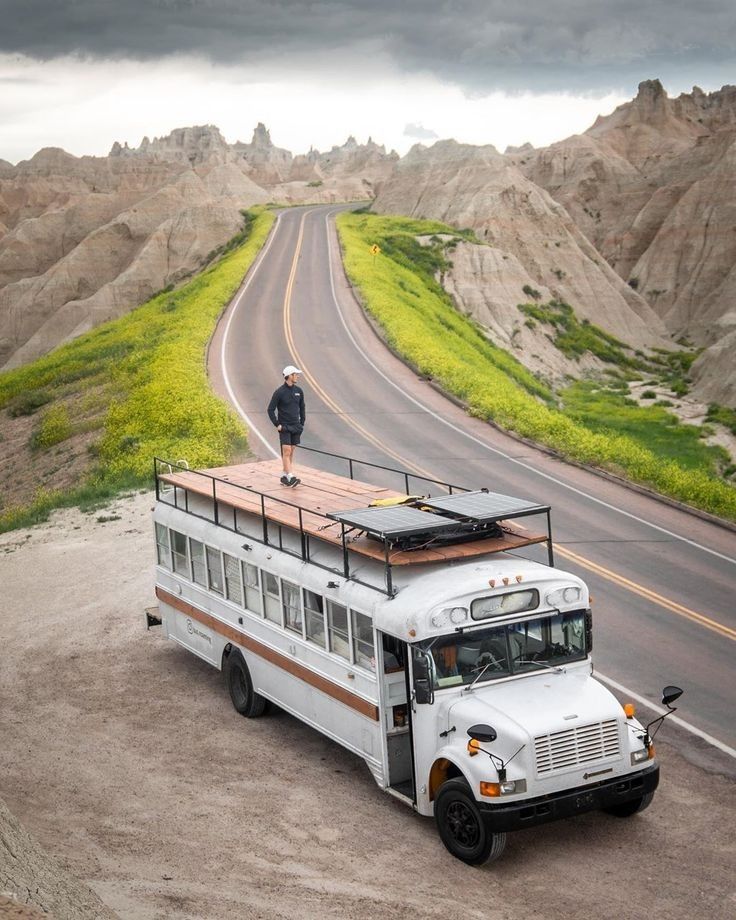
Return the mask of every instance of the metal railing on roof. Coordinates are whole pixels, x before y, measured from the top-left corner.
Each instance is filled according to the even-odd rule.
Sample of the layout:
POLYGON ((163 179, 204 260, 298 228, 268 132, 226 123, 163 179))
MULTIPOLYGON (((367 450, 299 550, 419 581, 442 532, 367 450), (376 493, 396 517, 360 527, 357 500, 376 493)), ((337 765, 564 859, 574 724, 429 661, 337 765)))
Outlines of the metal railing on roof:
MULTIPOLYGON (((363 580, 351 569, 350 533, 357 528, 334 514, 328 514, 264 492, 249 486, 235 483, 204 471, 190 469, 185 461, 173 462, 154 457, 154 473, 156 500, 171 504, 177 509, 269 546, 277 547, 281 551, 315 565, 325 570, 392 597, 395 593, 390 555, 395 546, 391 539, 383 533, 367 530, 383 544, 384 586, 363 580), (341 567, 329 565, 315 558, 312 553, 312 541, 316 540, 335 549, 336 544, 304 529, 304 513, 326 520, 325 528, 340 524, 341 567), (261 534, 257 535, 238 528, 238 510, 245 514, 256 515, 257 511, 238 508, 224 497, 218 496, 218 483, 232 494, 233 489, 258 497, 260 506, 261 534), (201 513, 190 507, 189 492, 186 485, 162 481, 162 476, 174 476, 176 471, 209 480, 207 491, 196 491, 200 497, 209 497, 212 502, 212 517, 201 513), (277 521, 267 515, 267 502, 297 510, 298 527, 277 521), (288 533, 299 532, 299 552, 284 542, 284 529, 288 533), (228 520, 230 513, 221 514, 221 504, 232 511, 232 523, 228 520), (173 502, 165 501, 161 496, 173 491, 173 502), (179 505, 179 491, 183 492, 183 506, 179 505), (276 540, 271 534, 276 530, 276 540)), ((452 495, 472 492, 469 488, 375 463, 300 445, 300 449, 346 462, 350 480, 355 480, 355 466, 363 466, 396 474, 403 478, 407 495, 411 494, 410 483, 412 479, 438 486, 452 495)), ((530 506, 528 510, 516 511, 510 516, 517 517, 546 512, 547 530, 548 565, 553 566, 553 556, 550 511, 548 506, 530 506)), ((361 553, 360 560, 364 563, 367 557, 361 553)))

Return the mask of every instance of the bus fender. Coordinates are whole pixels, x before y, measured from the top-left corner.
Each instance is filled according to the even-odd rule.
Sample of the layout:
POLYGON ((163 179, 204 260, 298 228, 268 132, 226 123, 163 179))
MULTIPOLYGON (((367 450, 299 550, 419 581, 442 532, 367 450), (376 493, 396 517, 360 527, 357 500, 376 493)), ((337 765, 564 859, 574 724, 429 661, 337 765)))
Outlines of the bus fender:
POLYGON ((221 658, 220 670, 224 671, 226 659, 228 658, 232 651, 234 647, 233 643, 228 642, 224 647, 221 658))
POLYGON ((428 789, 428 797, 430 802, 434 801, 441 785, 448 779, 457 778, 463 778, 468 782, 468 778, 457 762, 457 750, 449 747, 440 750, 431 767, 429 776, 428 789))

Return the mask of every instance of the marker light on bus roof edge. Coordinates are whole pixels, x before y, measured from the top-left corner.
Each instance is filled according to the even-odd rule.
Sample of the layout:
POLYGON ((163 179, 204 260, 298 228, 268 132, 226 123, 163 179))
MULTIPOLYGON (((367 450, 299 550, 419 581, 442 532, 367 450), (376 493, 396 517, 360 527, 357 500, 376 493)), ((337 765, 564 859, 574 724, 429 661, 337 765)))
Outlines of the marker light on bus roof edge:
POLYGON ((466 621, 468 617, 468 612, 467 608, 461 607, 455 607, 450 610, 450 619, 453 624, 457 625, 466 621))
POLYGON ((573 603, 581 598, 582 592, 581 588, 576 585, 566 585, 558 588, 547 593, 545 597, 546 603, 553 607, 557 607, 562 603, 569 604, 573 603))

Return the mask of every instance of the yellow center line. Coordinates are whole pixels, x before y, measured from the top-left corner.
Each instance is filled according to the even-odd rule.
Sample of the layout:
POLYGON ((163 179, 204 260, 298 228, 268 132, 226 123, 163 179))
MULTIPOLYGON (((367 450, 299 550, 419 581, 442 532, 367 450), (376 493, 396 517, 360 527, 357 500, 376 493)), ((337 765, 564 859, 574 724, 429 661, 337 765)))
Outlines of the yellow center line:
POLYGON ((300 225, 293 262, 285 293, 284 304, 284 331, 287 343, 297 366, 301 368, 304 377, 309 381, 310 385, 322 399, 335 413, 343 416, 349 425, 384 453, 388 454, 398 462, 406 465, 419 475, 430 479, 434 478, 429 472, 413 464, 408 464, 405 458, 393 451, 379 439, 359 423, 350 417, 327 393, 309 371, 294 341, 291 326, 291 303, 292 291, 297 269, 297 265, 302 243, 305 218, 313 212, 309 211, 303 215, 300 225))
MULTIPOLYGON (((302 216, 293 260, 285 294, 283 321, 285 337, 294 359, 313 389, 332 410, 343 417, 346 423, 382 451, 413 472, 436 481, 436 476, 392 450, 356 421, 331 398, 308 370, 295 344, 291 326, 291 298, 303 237, 305 219, 312 212, 308 211, 302 216)), ((555 546, 555 553, 640 596, 674 613, 732 640, 736 640, 736 631, 702 614, 692 610, 614 572, 564 547, 555 546)))
POLYGON ((555 553, 568 559, 612 582, 621 586, 632 592, 653 602, 668 610, 699 624, 731 640, 736 640, 736 630, 718 622, 702 614, 692 610, 614 572, 564 547, 556 546, 555 553))

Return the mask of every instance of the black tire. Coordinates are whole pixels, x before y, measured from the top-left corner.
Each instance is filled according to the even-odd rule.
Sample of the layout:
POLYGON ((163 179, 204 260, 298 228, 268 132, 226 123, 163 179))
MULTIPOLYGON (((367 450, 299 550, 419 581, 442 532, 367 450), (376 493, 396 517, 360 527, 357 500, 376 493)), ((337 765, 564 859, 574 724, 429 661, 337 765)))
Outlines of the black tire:
POLYGON ((252 682, 247 665, 240 651, 233 649, 225 660, 224 665, 225 679, 233 705, 237 712, 248 718, 255 718, 261 716, 265 711, 267 700, 253 690, 252 682))
POLYGON ((625 818, 644 811, 651 803, 654 796, 654 792, 649 792, 636 799, 617 805, 610 806, 602 810, 609 815, 621 818, 625 818))
POLYGON ((498 859, 504 851, 506 843, 506 834, 489 832, 467 782, 462 778, 449 779, 440 787, 435 804, 435 818, 440 838, 445 846, 452 855, 470 865, 478 865, 498 859))

